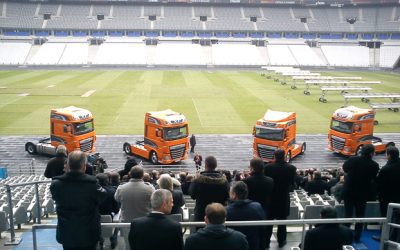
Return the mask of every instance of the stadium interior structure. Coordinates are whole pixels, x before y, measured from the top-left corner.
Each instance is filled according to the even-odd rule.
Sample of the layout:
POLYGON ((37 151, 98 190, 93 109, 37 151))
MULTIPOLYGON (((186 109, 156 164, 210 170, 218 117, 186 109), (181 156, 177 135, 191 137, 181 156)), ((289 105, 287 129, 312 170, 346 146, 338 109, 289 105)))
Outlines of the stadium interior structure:
POLYGON ((355 1, 331 5, 318 2, 308 5, 298 5, 296 1, 290 2, 295 4, 195 3, 163 3, 87 1, 26 1, 0 1, 0 65, 108 65, 157 66, 197 66, 202 67, 231 66, 258 67, 264 65, 314 66, 321 67, 394 68, 399 64, 400 50, 400 7, 398 3, 387 1, 377 4, 374 0, 367 4, 359 4, 355 1))

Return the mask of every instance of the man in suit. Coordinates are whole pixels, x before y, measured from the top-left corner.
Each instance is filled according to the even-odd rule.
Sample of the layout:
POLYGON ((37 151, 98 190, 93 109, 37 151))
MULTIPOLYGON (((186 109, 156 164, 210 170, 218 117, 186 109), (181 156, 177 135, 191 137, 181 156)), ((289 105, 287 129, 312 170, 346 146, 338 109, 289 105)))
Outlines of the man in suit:
POLYGON ((173 199, 172 194, 169 190, 163 189, 159 189, 152 194, 151 199, 152 212, 148 216, 134 219, 131 223, 131 226, 129 236, 129 242, 132 250, 157 250, 161 249, 166 250, 178 250, 183 249, 183 242, 182 227, 179 223, 172 220, 167 217, 170 213, 173 206, 173 199))
MULTIPOLYGON (((263 217, 268 218, 268 213, 270 210, 271 204, 271 200, 273 189, 274 183, 272 178, 263 175, 264 166, 264 162, 259 158, 255 158, 250 161, 250 176, 243 180, 247 184, 248 190, 248 199, 256 202, 260 203, 264 211, 265 216, 263 217)), ((264 233, 260 238, 260 249, 264 250, 266 242, 266 236, 264 233)))
POLYGON ((57 242, 63 245, 63 249, 95 250, 97 244, 100 239, 101 233, 99 206, 107 197, 107 193, 102 187, 98 185, 96 177, 85 174, 87 159, 85 153, 80 151, 74 151, 69 154, 67 162, 68 172, 62 175, 54 177, 50 187, 53 200, 57 203, 56 207, 58 219, 56 236, 57 242))
MULTIPOLYGON (((343 245, 351 245, 353 237, 352 231, 348 228, 339 224, 321 224, 306 232, 304 243, 304 247, 303 250, 314 250, 318 249, 331 250, 342 250, 343 245)), ((322 208, 320 214, 322 219, 332 219, 337 218, 337 212, 333 207, 327 206, 322 208)))
MULTIPOLYGON (((353 217, 353 210, 355 210, 355 217, 360 218, 364 217, 365 211, 366 203, 371 197, 374 192, 373 185, 379 170, 379 165, 372 159, 375 153, 375 147, 371 144, 363 145, 362 151, 360 156, 353 156, 349 158, 344 162, 343 167, 345 174, 345 178, 342 195, 344 200, 345 212, 345 217, 353 217)), ((363 227, 363 223, 356 223, 354 238, 355 242, 359 242, 362 234, 363 227)))
POLYGON ((324 180, 322 178, 321 172, 317 171, 316 170, 313 174, 313 180, 307 182, 306 186, 305 187, 305 191, 307 191, 308 195, 317 194, 323 195, 326 192, 324 191, 328 191, 328 183, 324 180))
POLYGON ((205 215, 204 219, 206 224, 206 227, 198 230, 197 232, 193 234, 188 237, 185 243, 185 250, 248 250, 248 243, 245 235, 239 232, 232 229, 226 228, 224 224, 226 219, 226 209, 221 204, 217 203, 211 203, 206 207, 205 211, 205 215))
MULTIPOLYGON (((264 169, 264 174, 272 178, 274 182, 274 192, 272 193, 271 204, 272 204, 270 213, 268 213, 268 217, 267 219, 271 220, 275 219, 280 220, 285 220, 290 212, 290 197, 289 192, 293 189, 294 185, 294 181, 296 173, 296 167, 290 164, 285 161, 285 153, 283 149, 279 149, 274 152, 274 162, 266 165, 264 169)), ((279 225, 278 228, 277 235, 279 247, 282 247, 286 245, 286 233, 287 235, 286 225, 279 225)), ((266 229, 267 233, 266 234, 266 247, 269 248, 270 240, 272 233, 273 226, 267 226, 266 229)))

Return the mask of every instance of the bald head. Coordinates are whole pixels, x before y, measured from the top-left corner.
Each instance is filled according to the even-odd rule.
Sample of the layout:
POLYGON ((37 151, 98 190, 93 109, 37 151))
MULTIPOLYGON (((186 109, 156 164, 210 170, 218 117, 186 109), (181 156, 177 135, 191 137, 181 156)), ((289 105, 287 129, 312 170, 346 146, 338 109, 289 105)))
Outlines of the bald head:
POLYGON ((67 164, 70 170, 73 171, 78 171, 85 172, 86 168, 87 161, 87 157, 85 153, 79 150, 77 150, 72 152, 68 155, 68 157, 67 164))
POLYGON ((212 203, 208 205, 207 206, 205 210, 205 220, 206 224, 222 224, 225 222, 226 218, 226 210, 224 206, 223 206, 219 203, 212 203))

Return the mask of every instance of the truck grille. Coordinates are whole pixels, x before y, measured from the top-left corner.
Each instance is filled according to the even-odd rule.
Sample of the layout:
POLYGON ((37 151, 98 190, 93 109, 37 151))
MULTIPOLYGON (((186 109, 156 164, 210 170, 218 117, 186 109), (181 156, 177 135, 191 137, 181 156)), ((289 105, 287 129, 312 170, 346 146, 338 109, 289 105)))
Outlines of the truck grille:
POLYGON ((275 152, 277 148, 275 147, 268 146, 261 144, 257 144, 257 148, 258 154, 260 158, 273 159, 274 152, 275 152))
POLYGON ((93 137, 89 138, 88 138, 80 141, 80 147, 81 151, 86 152, 90 152, 92 148, 93 142, 93 137))
POLYGON ((178 144, 180 145, 172 146, 170 148, 170 152, 172 159, 178 159, 183 157, 185 152, 185 144, 178 144))
POLYGON ((345 140, 345 139, 338 137, 332 135, 331 138, 331 144, 332 148, 336 149, 337 150, 342 150, 344 148, 345 140))

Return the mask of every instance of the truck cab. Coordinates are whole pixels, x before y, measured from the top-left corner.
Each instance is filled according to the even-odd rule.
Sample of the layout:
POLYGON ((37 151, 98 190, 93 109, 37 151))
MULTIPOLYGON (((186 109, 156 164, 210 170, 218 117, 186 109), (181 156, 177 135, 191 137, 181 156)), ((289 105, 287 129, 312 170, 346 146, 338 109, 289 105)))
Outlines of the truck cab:
POLYGON ((85 109, 69 106, 70 107, 56 109, 52 109, 50 115, 50 137, 42 139, 37 142, 27 142, 25 145, 25 150, 30 154, 36 154, 55 155, 56 147, 60 145, 65 145, 69 153, 75 150, 79 150, 90 153, 95 151, 95 147, 94 145, 96 138, 94 127, 94 121, 91 112, 85 109))
POLYGON ((162 111, 148 112, 145 114, 144 129, 144 141, 138 141, 134 144, 132 144, 125 142, 123 146, 123 151, 127 154, 134 154, 149 160, 154 164, 170 164, 175 162, 179 162, 187 158, 189 147, 189 141, 188 137, 189 133, 187 118, 182 114, 168 109, 162 111))
POLYGON ((288 162, 294 157, 305 152, 306 148, 306 143, 296 143, 296 112, 284 112, 267 110, 263 118, 259 119, 253 129, 253 156, 261 158, 264 162, 270 162, 274 160, 273 158, 274 152, 278 149, 284 149, 286 162, 288 162))
POLYGON ((368 144, 373 144, 377 153, 385 152, 387 146, 394 145, 394 142, 383 142, 382 139, 373 135, 375 116, 375 111, 372 109, 364 109, 353 106, 347 106, 349 107, 340 108, 335 111, 332 116, 328 136, 328 149, 334 152, 347 156, 360 154, 363 145, 368 144))

